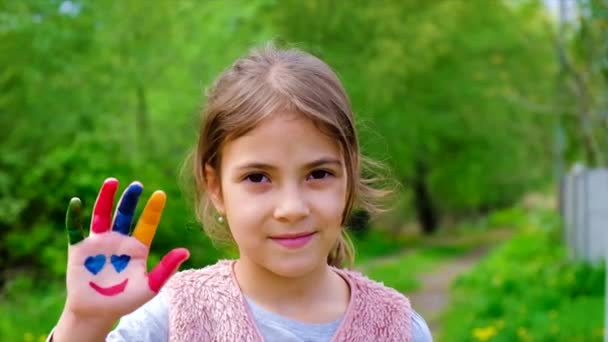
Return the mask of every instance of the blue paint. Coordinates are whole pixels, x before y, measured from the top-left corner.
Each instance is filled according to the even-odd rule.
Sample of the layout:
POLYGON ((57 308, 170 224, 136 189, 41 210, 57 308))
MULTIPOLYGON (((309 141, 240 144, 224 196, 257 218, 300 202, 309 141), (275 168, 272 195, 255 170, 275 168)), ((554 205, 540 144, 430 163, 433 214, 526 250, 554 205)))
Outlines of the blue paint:
POLYGON ((119 273, 126 268, 131 258, 129 255, 122 255, 118 256, 116 255, 112 255, 111 258, 111 262, 117 272, 119 273))
POLYGON ((142 193, 143 189, 142 185, 138 183, 132 183, 126 190, 119 204, 114 223, 112 230, 127 235, 129 234, 130 230, 131 223, 133 219, 137 205, 139 197, 142 193))
POLYGON ((125 235, 129 235, 131 223, 133 218, 133 215, 128 215, 124 214, 119 211, 116 216, 115 218, 113 230, 114 231, 118 232, 125 235))
POLYGON ((95 275, 100 272, 102 268, 103 268, 106 261, 106 259, 105 255, 100 254, 96 256, 91 256, 87 257, 84 263, 85 267, 94 275, 95 275))

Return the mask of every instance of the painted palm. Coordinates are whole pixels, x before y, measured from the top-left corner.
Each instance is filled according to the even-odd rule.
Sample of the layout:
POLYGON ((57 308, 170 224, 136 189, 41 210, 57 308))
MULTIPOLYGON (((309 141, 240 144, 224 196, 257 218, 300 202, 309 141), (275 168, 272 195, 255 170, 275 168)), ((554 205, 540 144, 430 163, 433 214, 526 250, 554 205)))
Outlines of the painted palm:
POLYGON ((151 272, 147 273, 147 261, 150 245, 154 237, 166 200, 166 195, 161 191, 154 192, 148 201, 131 236, 129 234, 132 221, 143 186, 138 182, 131 183, 124 191, 113 216, 112 210, 118 182, 115 178, 109 178, 103 183, 93 210, 89 236, 85 238, 82 230, 81 201, 75 197, 69 203, 66 219, 66 226, 69 239, 67 277, 67 308, 78 315, 101 315, 118 318, 134 310, 155 296, 166 281, 189 256, 188 250, 181 248, 172 249, 151 272))

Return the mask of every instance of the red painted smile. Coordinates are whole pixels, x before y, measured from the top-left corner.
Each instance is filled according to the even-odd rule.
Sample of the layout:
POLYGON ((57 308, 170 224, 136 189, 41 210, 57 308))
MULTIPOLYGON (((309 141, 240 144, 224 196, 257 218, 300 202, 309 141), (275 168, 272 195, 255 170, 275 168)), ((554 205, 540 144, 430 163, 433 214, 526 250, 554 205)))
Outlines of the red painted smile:
POLYGON ((128 280, 129 279, 125 279, 124 281, 119 284, 108 287, 101 287, 93 282, 89 282, 89 285, 99 293, 105 296, 113 296, 122 292, 123 292, 126 287, 128 280))

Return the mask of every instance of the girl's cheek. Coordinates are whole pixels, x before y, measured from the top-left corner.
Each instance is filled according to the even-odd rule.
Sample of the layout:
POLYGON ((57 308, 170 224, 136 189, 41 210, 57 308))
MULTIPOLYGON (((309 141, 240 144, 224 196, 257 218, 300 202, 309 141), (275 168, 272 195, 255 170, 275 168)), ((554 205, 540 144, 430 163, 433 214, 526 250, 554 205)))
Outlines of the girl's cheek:
POLYGON ((318 208, 329 216, 334 216, 341 217, 346 201, 344 192, 333 190, 335 191, 330 191, 318 193, 313 199, 312 202, 318 208))

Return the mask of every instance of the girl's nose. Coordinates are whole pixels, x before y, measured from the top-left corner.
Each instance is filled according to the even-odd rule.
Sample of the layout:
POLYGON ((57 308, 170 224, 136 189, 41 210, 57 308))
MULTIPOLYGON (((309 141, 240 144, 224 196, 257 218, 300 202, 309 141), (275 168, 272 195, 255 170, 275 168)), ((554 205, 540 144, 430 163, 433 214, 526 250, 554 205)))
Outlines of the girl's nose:
POLYGON ((280 221, 295 222, 300 220, 310 214, 310 209, 304 196, 298 188, 297 186, 289 186, 291 187, 286 187, 276 199, 277 203, 274 212, 274 218, 280 221))

